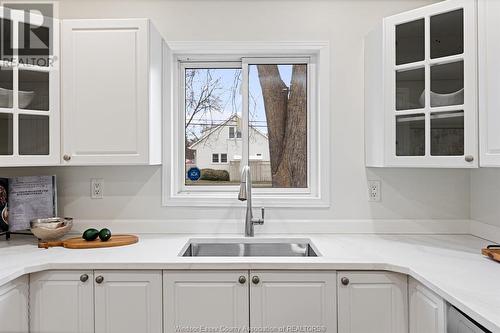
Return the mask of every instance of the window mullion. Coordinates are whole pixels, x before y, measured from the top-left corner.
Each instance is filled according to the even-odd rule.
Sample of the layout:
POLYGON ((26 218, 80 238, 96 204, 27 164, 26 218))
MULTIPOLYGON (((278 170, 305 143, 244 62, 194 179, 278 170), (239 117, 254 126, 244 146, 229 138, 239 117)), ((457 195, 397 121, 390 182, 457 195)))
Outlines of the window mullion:
POLYGON ((249 70, 248 63, 243 60, 242 65, 242 82, 241 86, 242 92, 242 126, 242 158, 241 162, 240 169, 244 166, 249 165, 249 70))

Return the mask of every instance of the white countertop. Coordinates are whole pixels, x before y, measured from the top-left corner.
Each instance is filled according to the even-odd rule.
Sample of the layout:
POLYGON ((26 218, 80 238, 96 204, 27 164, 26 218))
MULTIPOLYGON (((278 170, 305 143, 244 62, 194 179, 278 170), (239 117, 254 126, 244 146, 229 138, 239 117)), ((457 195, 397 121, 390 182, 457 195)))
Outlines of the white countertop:
POLYGON ((465 235, 337 235, 329 234, 315 235, 268 235, 256 238, 309 238, 323 256, 315 258, 281 257, 231 257, 214 258, 178 257, 179 252, 190 238, 230 238, 232 235, 159 235, 141 235, 139 243, 124 247, 82 250, 75 250, 60 248, 38 249, 34 239, 15 235, 12 241, 0 241, 0 285, 12 280, 24 274, 50 269, 254 269, 320 269, 343 270, 387 270, 408 274, 428 287, 475 320, 493 332, 500 332, 500 264, 484 257, 480 253, 480 249, 490 243, 479 238, 465 235))

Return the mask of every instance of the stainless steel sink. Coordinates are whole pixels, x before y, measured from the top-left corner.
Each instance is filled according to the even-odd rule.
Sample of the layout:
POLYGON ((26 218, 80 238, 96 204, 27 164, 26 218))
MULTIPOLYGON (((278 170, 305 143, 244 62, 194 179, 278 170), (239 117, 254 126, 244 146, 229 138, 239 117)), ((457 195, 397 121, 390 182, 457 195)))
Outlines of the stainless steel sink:
POLYGON ((187 243, 180 255, 186 257, 277 257, 317 257, 318 253, 308 240, 286 240, 262 239, 258 241, 254 239, 248 241, 240 239, 234 240, 192 240, 187 243))

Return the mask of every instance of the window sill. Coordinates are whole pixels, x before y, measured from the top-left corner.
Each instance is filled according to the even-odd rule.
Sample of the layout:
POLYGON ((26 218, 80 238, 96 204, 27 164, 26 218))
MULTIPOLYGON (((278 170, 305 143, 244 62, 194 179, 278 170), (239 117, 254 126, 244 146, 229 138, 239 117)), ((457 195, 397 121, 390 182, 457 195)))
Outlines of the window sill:
MULTIPOLYGON (((237 192, 214 193, 207 193, 185 192, 172 195, 168 194, 164 195, 163 206, 184 207, 245 207, 247 202, 242 202, 237 199, 237 192)), ((330 201, 326 198, 322 198, 308 194, 291 194, 287 195, 269 194, 253 194, 252 201, 253 207, 262 207, 293 208, 326 208, 330 207, 330 201)))

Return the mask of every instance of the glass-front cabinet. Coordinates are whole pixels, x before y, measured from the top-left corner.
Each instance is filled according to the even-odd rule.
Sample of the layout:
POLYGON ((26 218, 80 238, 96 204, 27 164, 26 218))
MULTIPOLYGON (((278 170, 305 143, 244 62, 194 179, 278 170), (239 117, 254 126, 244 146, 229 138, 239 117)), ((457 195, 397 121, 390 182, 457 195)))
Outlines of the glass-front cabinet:
POLYGON ((366 60, 365 104, 367 135, 367 166, 448 167, 477 167, 477 127, 476 40, 476 3, 471 0, 450 0, 385 18, 380 28, 366 38, 365 57, 373 57, 366 60), (377 96, 375 89, 383 89, 379 92, 382 97, 377 96), (380 82, 384 82, 382 88, 375 88, 380 82), (372 69, 378 65, 380 70, 372 69), (372 59, 379 57, 379 62, 372 59))
POLYGON ((1 58, 0 63, 0 166, 31 165, 52 165, 59 164, 60 145, 59 82, 58 54, 59 28, 59 22, 52 18, 36 15, 24 11, 0 7, 1 58))

